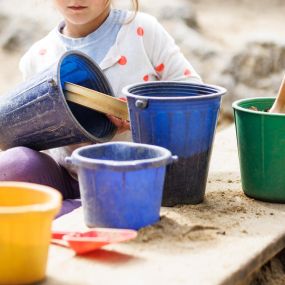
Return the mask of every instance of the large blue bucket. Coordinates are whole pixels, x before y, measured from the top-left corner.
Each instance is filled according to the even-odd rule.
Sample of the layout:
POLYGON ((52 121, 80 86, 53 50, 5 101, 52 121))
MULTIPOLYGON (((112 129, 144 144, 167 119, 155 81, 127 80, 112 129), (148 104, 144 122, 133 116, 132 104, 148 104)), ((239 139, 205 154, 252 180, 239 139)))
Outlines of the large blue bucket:
POLYGON ((170 163, 176 158, 171 156, 171 152, 166 149, 160 147, 126 142, 114 142, 87 146, 79 148, 73 152, 71 157, 66 158, 66 161, 77 166, 81 196, 84 214, 85 222, 89 227, 100 227, 123 228, 137 229, 155 223, 159 218, 166 164, 170 163))
POLYGON ((24 146, 39 150, 47 149, 71 144, 89 141, 96 142, 103 142, 108 140, 114 135, 115 127, 104 114, 92 110, 70 102, 66 101, 63 90, 65 82, 70 82, 94 89, 113 96, 113 93, 107 80, 98 66, 84 54, 73 51, 67 53, 62 56, 58 63, 43 72, 36 75, 25 83, 21 84, 10 93, 5 96, 1 96, 0 105, 0 148, 5 149, 17 146, 24 146))
POLYGON ((127 96, 130 114, 132 135, 135 142, 157 145, 169 149, 173 154, 178 156, 178 162, 169 166, 167 170, 162 204, 165 206, 172 206, 178 204, 196 204, 202 202, 204 197, 213 139, 217 121, 217 116, 220 108, 221 98, 227 91, 223 88, 217 86, 176 82, 151 82, 131 85, 124 88, 123 92, 127 96))

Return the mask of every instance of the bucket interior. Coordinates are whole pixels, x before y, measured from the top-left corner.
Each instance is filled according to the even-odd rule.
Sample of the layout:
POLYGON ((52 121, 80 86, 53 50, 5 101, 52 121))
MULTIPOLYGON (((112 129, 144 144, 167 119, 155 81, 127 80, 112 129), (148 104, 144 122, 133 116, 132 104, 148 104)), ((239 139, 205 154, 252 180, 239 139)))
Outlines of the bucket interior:
POLYGON ((43 204, 47 203, 51 201, 51 196, 46 193, 38 191, 31 189, 16 187, 17 186, 13 187, 1 187, 0 190, 0 207, 8 207, 25 206, 39 204, 43 204))
POLYGON ((129 88, 128 92, 134 95, 144 96, 151 97, 182 97, 191 96, 196 97, 198 96, 220 94, 222 91, 214 87, 205 85, 193 84, 178 82, 158 82, 160 83, 155 83, 139 84, 135 86, 129 88))
MULTIPOLYGON (((76 53, 71 53, 64 57, 59 64, 58 77, 58 81, 60 84, 62 92, 64 93, 64 86, 65 82, 68 82, 80 85, 112 96, 112 90, 107 80, 98 66, 86 57, 76 53)), ((66 101, 74 117, 85 130, 97 138, 102 138, 107 136, 115 130, 115 127, 104 114, 87 108, 71 102, 66 101)))
POLYGON ((248 99, 239 101, 236 105, 239 107, 246 109, 248 109, 251 107, 255 107, 259 110, 266 110, 272 107, 272 106, 274 102, 275 98, 254 98, 252 99, 248 99))
POLYGON ((114 161, 126 161, 139 160, 152 159, 162 157, 166 153, 157 149, 148 148, 143 146, 134 146, 119 144, 112 144, 108 145, 100 146, 92 148, 87 148, 83 149, 78 152, 79 155, 84 158, 95 159, 114 161))

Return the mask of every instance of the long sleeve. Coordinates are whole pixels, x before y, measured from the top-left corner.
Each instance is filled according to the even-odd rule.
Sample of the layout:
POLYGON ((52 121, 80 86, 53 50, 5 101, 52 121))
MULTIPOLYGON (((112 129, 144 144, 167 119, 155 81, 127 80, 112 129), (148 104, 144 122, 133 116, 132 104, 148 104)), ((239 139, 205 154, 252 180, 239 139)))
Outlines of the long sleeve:
POLYGON ((201 79, 200 77, 189 62, 184 56, 180 50, 180 48, 176 45, 174 40, 156 19, 150 16, 150 21, 151 29, 148 29, 151 33, 146 33, 144 40, 145 48, 156 72, 158 80, 188 81, 195 83, 201 83, 201 79))

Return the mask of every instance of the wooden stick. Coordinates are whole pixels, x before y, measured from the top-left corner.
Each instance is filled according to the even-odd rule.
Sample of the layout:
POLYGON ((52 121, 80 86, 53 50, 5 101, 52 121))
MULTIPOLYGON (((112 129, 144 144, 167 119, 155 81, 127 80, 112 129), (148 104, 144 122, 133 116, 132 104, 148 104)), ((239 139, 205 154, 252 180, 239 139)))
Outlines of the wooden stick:
POLYGON ((67 100, 72 102, 86 107, 100 112, 114 116, 124 120, 129 120, 129 116, 128 111, 127 102, 123 101, 119 99, 97 91, 78 85, 71 83, 65 82, 65 96, 67 100))
POLYGON ((281 85, 279 89, 278 94, 273 105, 269 111, 267 112, 274 113, 285 113, 285 76, 282 81, 281 85))

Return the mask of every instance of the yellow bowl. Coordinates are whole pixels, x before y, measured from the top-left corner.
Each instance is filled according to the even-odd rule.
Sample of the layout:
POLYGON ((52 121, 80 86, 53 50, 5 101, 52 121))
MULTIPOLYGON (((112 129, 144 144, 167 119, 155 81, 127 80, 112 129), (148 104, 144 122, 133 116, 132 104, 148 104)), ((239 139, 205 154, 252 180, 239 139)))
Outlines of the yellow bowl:
POLYGON ((56 190, 50 187, 36 184, 20 182, 0 182, 0 284, 26 284, 36 282, 44 279, 45 275, 49 245, 51 236, 51 224, 54 217, 58 211, 61 205, 61 194, 56 190))

